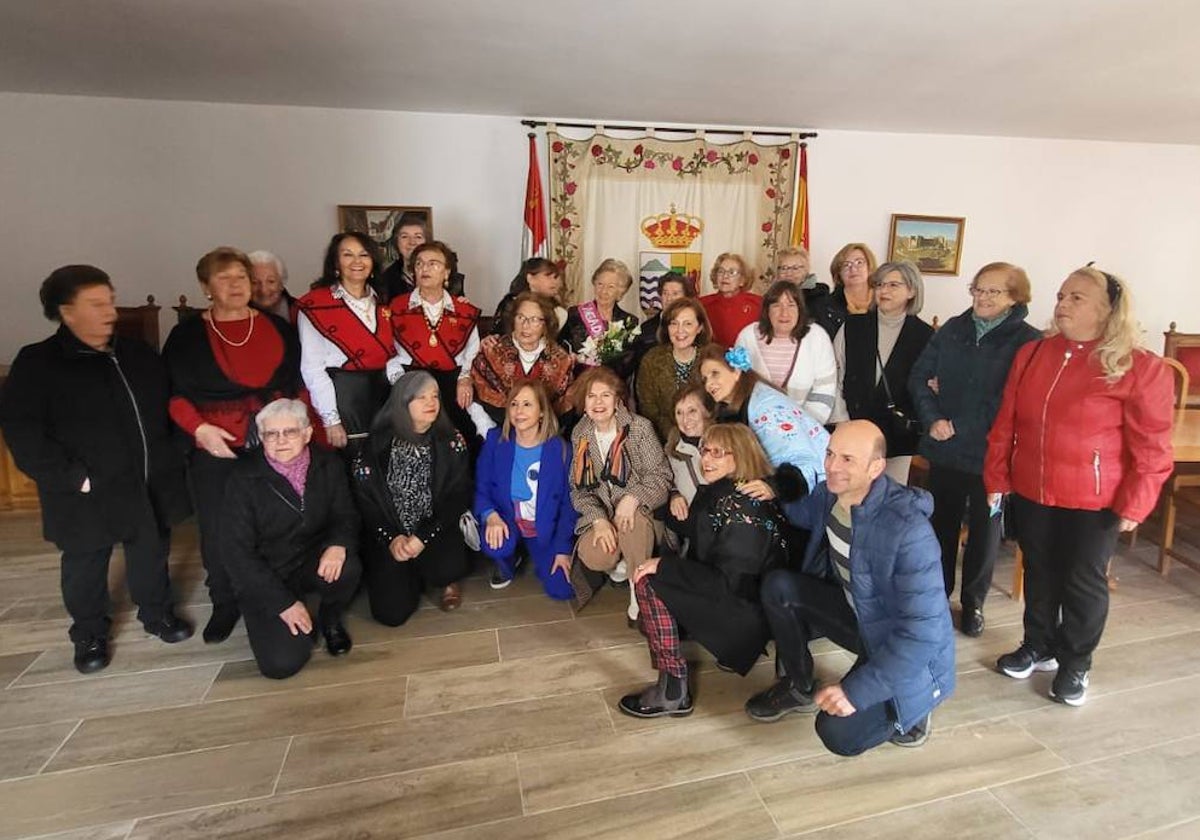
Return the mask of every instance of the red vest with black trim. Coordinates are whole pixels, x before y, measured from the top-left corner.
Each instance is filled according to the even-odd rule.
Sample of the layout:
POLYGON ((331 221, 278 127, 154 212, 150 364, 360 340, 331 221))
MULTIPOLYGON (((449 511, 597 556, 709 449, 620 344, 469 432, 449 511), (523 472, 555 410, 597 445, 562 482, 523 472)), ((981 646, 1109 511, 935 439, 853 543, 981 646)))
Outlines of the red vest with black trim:
POLYGON ((318 332, 346 355, 347 359, 341 368, 345 370, 381 370, 396 353, 389 309, 381 304, 376 306, 376 328, 373 334, 344 302, 334 297, 332 287, 321 287, 309 291, 295 303, 318 332))
POLYGON ((391 305, 392 327, 396 342, 408 352, 414 361, 412 367, 443 372, 455 370, 459 366, 455 357, 464 349, 478 321, 481 310, 463 297, 453 297, 453 312, 447 305, 435 329, 431 330, 422 306, 411 307, 414 297, 420 293, 415 291, 393 299, 391 305))

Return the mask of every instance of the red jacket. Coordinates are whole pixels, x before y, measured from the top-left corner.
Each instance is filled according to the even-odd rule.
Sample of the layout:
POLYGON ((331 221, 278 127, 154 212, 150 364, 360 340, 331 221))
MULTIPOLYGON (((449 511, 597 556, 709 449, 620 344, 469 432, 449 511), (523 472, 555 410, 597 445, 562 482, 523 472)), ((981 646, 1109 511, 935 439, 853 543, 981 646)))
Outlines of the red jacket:
POLYGON ((719 292, 700 297, 700 302, 704 307, 712 327, 713 341, 725 347, 734 347, 738 333, 746 326, 757 321, 760 314, 762 298, 758 295, 743 290, 730 297, 724 297, 719 292))
POLYGON ((1174 386, 1168 369, 1157 356, 1142 350, 1134 351, 1133 368, 1114 383, 1107 383, 1094 352, 1098 342, 1076 343, 1057 335, 1024 345, 1015 356, 1005 387, 1001 407, 990 430, 983 478, 987 492, 1013 492, 1046 506, 1087 510, 1112 509, 1119 517, 1142 522, 1155 505, 1161 488, 1173 469, 1171 437, 1174 386))

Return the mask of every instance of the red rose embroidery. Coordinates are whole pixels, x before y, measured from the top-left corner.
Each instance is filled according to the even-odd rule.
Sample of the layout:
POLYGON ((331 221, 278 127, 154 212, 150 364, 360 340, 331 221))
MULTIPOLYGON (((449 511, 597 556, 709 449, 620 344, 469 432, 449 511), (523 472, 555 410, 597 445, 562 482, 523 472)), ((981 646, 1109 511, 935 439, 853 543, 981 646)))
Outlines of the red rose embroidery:
POLYGON ((783 148, 780 152, 781 159, 786 160, 790 158, 790 148, 783 148))
POLYGON ((757 154, 751 153, 748 157, 748 161, 750 165, 756 165, 759 161, 757 154))
POLYGON ((564 187, 564 189, 567 195, 573 195, 576 191, 578 185, 574 182, 567 182, 564 187))
POLYGON ((563 151, 564 147, 563 143, 559 141, 555 141, 552 145, 552 151, 555 153, 560 153, 563 151))
POLYGON ((598 144, 594 144, 591 148, 591 154, 595 157, 600 157, 603 151, 601 146, 598 144))
POLYGON ((681 171, 683 167, 683 159, 678 157, 673 160, 672 164, 672 168, 676 171, 681 171))
POLYGON ((563 217, 560 222, 560 227, 565 230, 569 229, 573 226, 569 218, 563 217))
POLYGON ((777 194, 775 189, 769 187, 766 191, 766 196, 771 199, 775 199, 777 194))
POLYGON ((645 160, 643 166, 647 169, 655 169, 657 164, 652 160, 645 160))
POLYGON ((764 233, 768 233, 772 231, 773 227, 772 223, 768 221, 763 224, 761 228, 764 233))
POLYGON ((793 424, 787 422, 780 424, 780 428, 782 431, 789 432, 793 430, 794 428, 793 424))
POLYGON ((641 156, 644 150, 642 145, 640 143, 634 147, 633 152, 634 156, 641 156))
POLYGON ((714 150, 709 150, 706 155, 706 160, 711 163, 716 161, 719 157, 718 153, 714 150))

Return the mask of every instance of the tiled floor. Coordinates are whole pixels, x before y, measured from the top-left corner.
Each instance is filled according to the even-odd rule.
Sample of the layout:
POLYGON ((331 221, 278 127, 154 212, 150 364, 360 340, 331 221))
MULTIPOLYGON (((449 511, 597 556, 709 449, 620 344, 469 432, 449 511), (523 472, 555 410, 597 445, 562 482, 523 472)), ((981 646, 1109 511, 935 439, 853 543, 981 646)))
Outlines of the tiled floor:
MULTIPOLYGON (((1087 706, 1073 710, 1047 701, 1048 674, 1018 683, 990 671, 994 658, 1019 642, 1021 607, 997 590, 988 605, 989 630, 978 640, 959 639, 959 691, 935 716, 935 737, 920 751, 884 747, 856 760, 825 755, 807 718, 795 716, 770 726, 754 724, 740 711, 744 699, 773 679, 766 660, 745 678, 720 672, 697 650, 696 714, 684 720, 637 721, 615 713, 616 698, 652 677, 640 637, 625 627, 622 597, 608 589, 580 616, 542 597, 529 577, 498 594, 473 577, 460 612, 448 615, 428 606, 402 629, 374 625, 358 605, 348 624, 357 645, 348 658, 333 661, 321 651, 295 679, 273 683, 256 675, 242 627, 224 645, 206 646, 198 638, 170 647, 144 635, 124 603, 117 617, 113 665, 100 675, 85 678, 74 672, 57 585, 57 555, 38 539, 38 522, 28 514, 0 514, 0 839, 46 835, 73 840, 237 838, 781 838, 1041 837, 1050 838, 1200 838, 1200 576, 1180 566, 1164 581, 1150 567, 1156 548, 1145 540, 1113 564, 1118 583, 1087 706)), ((201 625, 208 616, 193 535, 178 533, 173 568, 184 614, 201 625)), ((851 664, 846 653, 822 643, 817 660, 821 674, 834 679, 851 664)), ((995 576, 1001 590, 1012 580, 1009 560, 995 576)))

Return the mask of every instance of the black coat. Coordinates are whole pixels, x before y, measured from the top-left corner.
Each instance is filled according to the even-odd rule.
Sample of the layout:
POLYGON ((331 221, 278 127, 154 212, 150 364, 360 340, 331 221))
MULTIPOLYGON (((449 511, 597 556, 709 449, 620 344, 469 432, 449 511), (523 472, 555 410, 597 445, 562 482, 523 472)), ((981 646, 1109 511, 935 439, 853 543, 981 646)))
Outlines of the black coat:
POLYGON ((239 600, 260 606, 265 613, 275 616, 294 603, 301 594, 289 585, 298 571, 317 560, 329 546, 345 546, 348 556, 356 554, 360 519, 352 497, 342 457, 328 450, 310 446, 311 457, 302 500, 290 483, 267 463, 260 449, 237 465, 226 487, 220 535, 220 557, 232 580, 239 600))
MULTIPOLYGON (((574 354, 578 354, 589 335, 587 328, 580 314, 578 305, 568 308, 567 318, 558 335, 558 343, 574 354)), ((636 369, 636 339, 627 346, 620 357, 609 362, 605 365, 613 370, 622 379, 628 381, 636 369)), ((623 310, 618 305, 614 305, 612 323, 622 322, 629 330, 638 325, 638 320, 634 315, 623 310)), ((587 369, 586 365, 576 364, 576 377, 587 369)))
POLYGON ((13 362, 0 402, 0 422, 17 466, 37 483, 45 538, 65 551, 90 551, 110 546, 132 537, 150 504, 160 527, 166 528, 184 519, 191 511, 181 452, 171 443, 167 406, 169 393, 165 366, 147 344, 131 339, 115 337, 112 352, 100 352, 86 346, 64 325, 49 339, 24 347, 13 362), (90 481, 91 493, 79 491, 85 479, 90 481))
MULTIPOLYGON (((460 516, 472 506, 474 491, 470 457, 463 437, 456 432, 447 438, 434 433, 432 475, 432 514, 411 532, 427 545, 443 531, 458 529, 460 516)), ((389 546, 394 538, 406 533, 396 514, 391 492, 387 484, 392 438, 373 435, 356 460, 352 469, 354 490, 366 529, 384 546, 389 546)))
POLYGON ((915 454, 920 431, 916 410, 908 387, 909 373, 934 332, 932 327, 914 315, 906 316, 894 346, 883 369, 884 378, 877 379, 879 327, 877 310, 865 314, 848 316, 843 325, 845 345, 845 369, 843 379, 843 396, 850 419, 867 419, 879 427, 885 436, 888 457, 915 454), (911 422, 911 428, 904 428, 892 415, 888 407, 888 392, 889 388, 895 405, 911 422))
POLYGON ((744 675, 756 662, 771 635, 760 605, 759 585, 766 572, 784 563, 783 521, 775 502, 759 502, 739 492, 732 481, 726 478, 716 483, 699 487, 690 507, 688 518, 684 523, 671 522, 673 528, 690 541, 687 557, 664 555, 650 583, 682 628, 717 657, 718 661, 744 675))
POLYGON ((806 305, 810 319, 825 329, 831 340, 835 338, 838 331, 849 315, 848 305, 845 298, 844 287, 838 285, 831 294, 815 295, 810 300, 806 293, 806 305))

